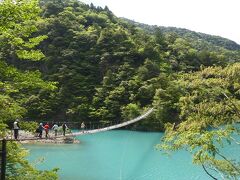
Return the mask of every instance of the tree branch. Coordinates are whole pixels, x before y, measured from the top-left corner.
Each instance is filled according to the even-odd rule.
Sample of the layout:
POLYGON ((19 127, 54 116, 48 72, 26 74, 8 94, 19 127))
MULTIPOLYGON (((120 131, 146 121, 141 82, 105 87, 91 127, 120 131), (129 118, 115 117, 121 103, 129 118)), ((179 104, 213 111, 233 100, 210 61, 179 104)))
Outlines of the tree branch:
POLYGON ((216 172, 220 175, 222 179, 225 179, 222 173, 215 168, 215 167, 211 165, 212 166, 208 168, 216 172))
POLYGON ((222 94, 229 100, 230 100, 230 101, 233 106, 235 111, 239 118, 240 116, 240 111, 236 105, 237 104, 234 104, 230 98, 223 92, 222 94))
POLYGON ((204 170, 212 179, 217 180, 217 178, 216 178, 209 173, 203 164, 202 165, 202 166, 204 170))
POLYGON ((229 160, 223 155, 221 154, 217 151, 215 152, 226 161, 239 173, 240 173, 240 169, 238 168, 229 160))
POLYGON ((240 145, 240 142, 239 142, 234 138, 231 136, 230 137, 236 144, 240 145))

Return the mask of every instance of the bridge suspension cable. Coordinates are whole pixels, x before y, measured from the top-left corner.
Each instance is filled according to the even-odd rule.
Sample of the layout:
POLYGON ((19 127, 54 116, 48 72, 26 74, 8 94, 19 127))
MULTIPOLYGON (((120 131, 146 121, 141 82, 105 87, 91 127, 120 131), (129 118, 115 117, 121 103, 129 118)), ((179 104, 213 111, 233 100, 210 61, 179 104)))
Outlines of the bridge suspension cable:
POLYGON ((83 131, 70 134, 66 135, 66 136, 70 135, 68 136, 76 136, 86 134, 91 134, 101 132, 107 131, 119 128, 132 124, 141 120, 145 118, 150 114, 153 112, 153 108, 151 108, 151 109, 147 111, 147 112, 142 115, 135 118, 131 120, 118 124, 106 127, 92 130, 83 131))
MULTIPOLYGON (((86 130, 78 132, 65 134, 65 137, 64 135, 60 135, 49 138, 47 139, 53 139, 67 137, 71 137, 83 135, 88 134, 93 134, 95 133, 107 131, 120 128, 137 122, 141 120, 142 120, 148 116, 153 112, 153 108, 152 108, 148 110, 148 111, 141 115, 131 120, 114 125, 109 126, 107 127, 101 128, 90 130, 86 130)), ((16 140, 14 139, 12 139, 4 138, 8 141, 21 141, 38 140, 45 140, 43 137, 43 139, 36 137, 27 137, 25 138, 20 138, 16 140)), ((0 140, 2 140, 1 138, 0 140)))

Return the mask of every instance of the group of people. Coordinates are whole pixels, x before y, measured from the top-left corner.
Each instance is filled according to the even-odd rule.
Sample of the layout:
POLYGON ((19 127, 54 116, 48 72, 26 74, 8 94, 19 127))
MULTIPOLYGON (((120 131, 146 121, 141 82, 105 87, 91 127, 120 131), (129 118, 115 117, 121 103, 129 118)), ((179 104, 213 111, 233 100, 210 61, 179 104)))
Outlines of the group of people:
MULTIPOLYGON (((38 127, 35 132, 36 132, 37 137, 42 138, 43 133, 45 130, 45 138, 48 138, 49 136, 49 130, 52 129, 54 132, 55 136, 59 135, 58 134, 58 130, 59 132, 60 127, 62 127, 62 130, 64 137, 66 133, 66 131, 68 128, 66 124, 67 123, 64 123, 60 126, 59 127, 57 123, 54 123, 53 125, 51 129, 49 124, 50 123, 46 123, 44 126, 43 123, 40 123, 38 127)), ((14 136, 15 139, 18 139, 19 135, 20 126, 19 125, 19 121, 20 120, 16 119, 13 124, 14 136)), ((81 128, 83 132, 85 128, 85 126, 84 122, 82 122, 80 128, 81 128)))
MULTIPOLYGON (((49 133, 50 127, 49 123, 46 123, 44 126, 43 123, 40 123, 37 129, 36 130, 37 136, 40 138, 42 138, 43 131, 45 131, 45 138, 48 138, 49 137, 49 133)), ((56 137, 58 134, 59 127, 57 123, 54 123, 54 124, 51 129, 54 130, 54 133, 56 137)), ((65 136, 66 131, 68 128, 65 122, 64 124, 63 122, 62 127, 63 135, 65 136)))

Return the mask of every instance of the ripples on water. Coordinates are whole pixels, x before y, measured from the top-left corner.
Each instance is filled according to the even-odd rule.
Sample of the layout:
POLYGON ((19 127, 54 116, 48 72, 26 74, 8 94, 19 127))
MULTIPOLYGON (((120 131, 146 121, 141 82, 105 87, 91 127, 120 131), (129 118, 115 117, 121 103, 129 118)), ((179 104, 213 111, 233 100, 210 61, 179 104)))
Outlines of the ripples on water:
MULTIPOLYGON (((191 158, 187 152, 181 151, 174 153, 169 157, 154 149, 154 146, 159 143, 163 133, 152 133, 116 130, 117 131, 112 131, 89 135, 79 136, 78 138, 81 142, 80 144, 68 145, 26 145, 26 148, 30 149, 30 155, 29 159, 33 162, 40 157, 44 157, 45 161, 41 164, 36 165, 40 169, 50 169, 56 167, 60 168, 59 174, 61 180, 190 180, 188 179, 197 180, 210 179, 204 172, 202 168, 198 166, 192 165, 191 158)), ((240 149, 239 145, 234 144, 224 149, 225 155, 229 155, 237 157, 240 149)))

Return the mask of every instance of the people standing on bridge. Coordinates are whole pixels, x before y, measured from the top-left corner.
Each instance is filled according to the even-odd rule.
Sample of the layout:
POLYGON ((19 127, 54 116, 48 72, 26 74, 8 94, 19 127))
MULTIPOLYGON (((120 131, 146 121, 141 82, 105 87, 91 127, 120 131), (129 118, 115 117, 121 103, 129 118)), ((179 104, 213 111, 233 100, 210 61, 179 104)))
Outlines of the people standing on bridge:
POLYGON ((58 125, 55 123, 52 128, 54 130, 55 134, 56 137, 57 135, 58 129, 58 125))
POLYGON ((45 137, 47 140, 48 136, 49 130, 50 127, 48 123, 46 123, 44 127, 45 131, 45 137))
POLYGON ((81 129, 84 134, 85 125, 84 120, 81 124, 81 129))
POLYGON ((40 123, 36 131, 38 133, 38 137, 41 138, 42 138, 42 134, 44 127, 43 128, 43 123, 40 123))
POLYGON ((64 124, 63 122, 62 127, 64 137, 65 135, 67 127, 68 128, 65 122, 64 124))
POLYGON ((19 125, 19 121, 20 120, 16 119, 13 124, 14 136, 15 139, 18 139, 20 126, 19 125))

